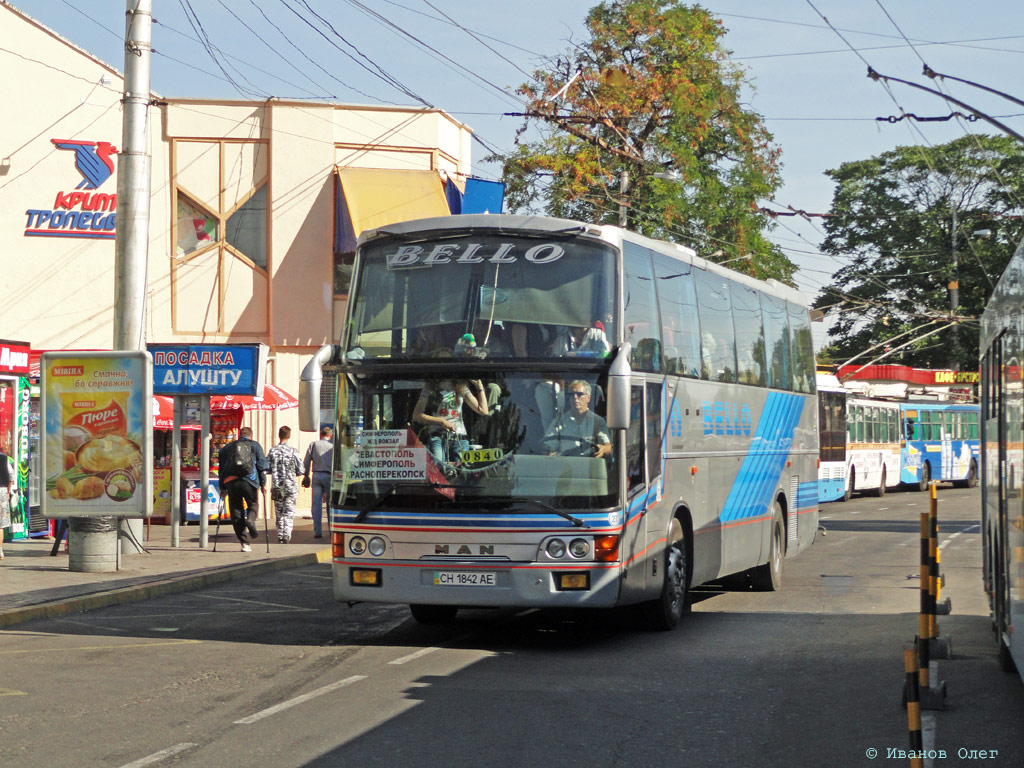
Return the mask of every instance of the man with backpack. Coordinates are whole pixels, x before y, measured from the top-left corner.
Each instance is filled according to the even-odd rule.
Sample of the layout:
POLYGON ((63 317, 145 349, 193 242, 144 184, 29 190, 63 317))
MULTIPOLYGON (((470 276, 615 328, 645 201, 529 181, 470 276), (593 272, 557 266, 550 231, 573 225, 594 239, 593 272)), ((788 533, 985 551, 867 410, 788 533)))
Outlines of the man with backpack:
POLYGON ((239 439, 225 445, 218 453, 218 480, 221 496, 227 498, 233 527, 238 538, 243 552, 251 552, 249 541, 258 535, 257 523, 259 510, 259 491, 265 489, 266 483, 267 460, 260 444, 252 439, 253 433, 251 427, 241 427, 239 439))

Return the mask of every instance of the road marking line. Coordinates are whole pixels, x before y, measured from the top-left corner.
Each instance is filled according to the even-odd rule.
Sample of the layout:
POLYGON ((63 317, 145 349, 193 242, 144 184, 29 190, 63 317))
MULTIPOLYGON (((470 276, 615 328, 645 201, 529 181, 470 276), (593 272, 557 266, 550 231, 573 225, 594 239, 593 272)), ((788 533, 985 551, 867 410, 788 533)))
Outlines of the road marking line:
POLYGON ((427 647, 406 656, 387 662, 391 665, 401 665, 439 650, 442 648, 439 647, 427 647))
POLYGON ((974 525, 950 535, 944 542, 938 546, 939 550, 943 549, 952 541, 962 534, 971 531, 975 529, 980 529, 980 525, 974 525))
MULTIPOLYGON (((926 753, 934 751, 936 734, 936 718, 933 712, 922 712, 920 715, 922 738, 922 751, 926 753)), ((925 763, 927 768, 931 768, 933 764, 930 758, 925 757, 925 763)))
POLYGON ((26 692, 13 689, 0 688, 0 696, 6 696, 27 695, 26 692))
POLYGON ((202 594, 197 596, 208 599, 230 601, 250 604, 261 605, 297 611, 316 612, 320 609, 300 607, 262 601, 250 600, 239 598, 202 594))
POLYGON ((234 724, 250 724, 269 716, 307 701, 364 679, 366 679, 366 675, 355 675, 328 685, 261 711, 235 722, 234 724))
POLYGON ((329 575, 325 576, 314 574, 294 573, 285 570, 284 575, 294 578, 315 579, 330 581, 333 581, 333 576, 329 575))
POLYGON ((195 743, 180 743, 169 748, 124 765, 120 768, 139 768, 159 762, 167 758, 197 746, 195 743))
POLYGON ((182 639, 144 643, 128 643, 108 645, 86 646, 76 646, 65 648, 24 649, 6 650, 0 650, 0 655, 9 655, 39 653, 67 653, 73 651, 100 650, 115 650, 124 648, 160 646, 190 644, 198 644, 204 641, 192 639, 182 639))

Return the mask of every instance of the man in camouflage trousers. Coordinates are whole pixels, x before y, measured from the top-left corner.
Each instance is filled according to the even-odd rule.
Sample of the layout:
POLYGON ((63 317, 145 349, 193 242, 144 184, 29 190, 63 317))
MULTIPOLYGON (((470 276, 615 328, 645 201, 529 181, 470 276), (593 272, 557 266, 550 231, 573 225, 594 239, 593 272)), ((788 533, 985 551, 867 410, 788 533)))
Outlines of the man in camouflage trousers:
POLYGON ((268 452, 267 457, 273 484, 271 491, 271 496, 275 506, 278 538, 279 543, 289 543, 292 534, 298 489, 296 477, 303 475, 302 462, 296 450, 287 443, 291 433, 290 427, 282 426, 279 430, 279 443, 268 452))

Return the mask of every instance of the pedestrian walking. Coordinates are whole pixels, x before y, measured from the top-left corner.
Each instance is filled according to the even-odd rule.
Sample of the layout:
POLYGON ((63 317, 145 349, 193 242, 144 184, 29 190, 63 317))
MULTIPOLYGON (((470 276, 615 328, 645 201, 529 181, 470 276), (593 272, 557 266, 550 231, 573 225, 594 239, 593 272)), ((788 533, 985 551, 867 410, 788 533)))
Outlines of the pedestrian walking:
POLYGON ((289 426, 281 426, 278 431, 279 443, 269 450, 267 457, 272 480, 271 497, 275 507, 278 539, 279 543, 289 543, 292 534, 298 489, 296 477, 303 475, 302 462, 296 450, 287 443, 292 432, 289 426))
POLYGON ((0 560, 5 558, 2 546, 5 534, 5 529, 11 525, 11 513, 12 499, 16 498, 15 494, 16 488, 11 472, 9 458, 4 452, 0 451, 0 560))
POLYGON ((259 490, 265 491, 267 464, 266 456, 260 444, 252 439, 252 428, 242 426, 239 439, 225 445, 218 453, 218 482, 222 498, 227 497, 229 505, 232 525, 239 540, 243 552, 251 552, 250 541, 258 536, 257 522, 259 510, 259 490))
POLYGON ((314 538, 322 538, 322 527, 323 507, 326 499, 329 505, 329 498, 333 456, 332 428, 324 426, 320 431, 320 439, 310 444, 303 460, 304 477, 302 483, 303 487, 312 488, 312 498, 311 513, 313 521, 314 538))

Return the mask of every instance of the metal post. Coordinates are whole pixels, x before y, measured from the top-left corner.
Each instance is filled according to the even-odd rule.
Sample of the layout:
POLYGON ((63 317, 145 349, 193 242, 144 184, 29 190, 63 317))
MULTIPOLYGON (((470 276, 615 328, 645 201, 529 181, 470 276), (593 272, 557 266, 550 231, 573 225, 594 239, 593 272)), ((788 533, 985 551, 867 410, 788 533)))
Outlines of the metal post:
MULTIPOLYGON (((148 139, 148 110, 150 98, 150 71, 152 16, 152 0, 126 0, 125 53, 122 135, 118 163, 115 253, 114 350, 140 350, 145 348, 145 323, 151 178, 148 139)), ((137 519, 122 519, 121 527, 130 529, 136 539, 142 537, 142 522, 137 519)), ((129 536, 122 543, 122 552, 129 545, 129 536)))
POLYGON ((181 395, 175 395, 173 399, 174 403, 173 429, 172 436, 172 457, 171 465, 172 469, 171 488, 171 547, 180 547, 179 529, 181 518, 181 424, 183 412, 181 395))
POLYGON ((958 354, 959 346, 959 326, 955 323, 959 299, 959 271, 957 245, 957 234, 958 224, 956 207, 955 204, 952 208, 951 233, 951 276, 948 283, 948 293, 950 305, 950 321, 954 323, 950 329, 951 336, 950 355, 950 369, 959 370, 958 354))
POLYGON ((200 479, 201 491, 200 514, 200 532, 199 545, 202 550, 208 547, 208 518, 209 506, 208 491, 210 479, 210 396, 202 396, 201 401, 201 418, 200 479))
POLYGON ((148 133, 148 110, 150 99, 150 69, 152 0, 126 0, 125 73, 125 88, 123 99, 122 144, 118 161, 115 263, 114 348, 136 350, 145 348, 145 324, 151 179, 148 133))
MULTIPOLYGON (((917 673, 917 651, 913 648, 904 649, 905 675, 905 687, 904 694, 906 699, 910 748, 914 752, 920 752, 923 747, 919 698, 919 687, 917 673)), ((912 762, 911 765, 922 765, 919 757, 917 763, 912 762)))
MULTIPOLYGON (((144 328, 150 185, 150 168, 148 150, 148 110, 150 95, 150 69, 152 0, 126 0, 125 55, 122 134, 117 173, 117 201, 115 243, 114 350, 144 350, 144 328)), ((119 548, 118 521, 142 537, 142 521, 111 518, 71 518, 68 530, 77 533, 76 541, 84 552, 107 550, 109 545, 119 548)), ((83 570, 79 558, 69 558, 69 571, 83 570)), ((112 570, 118 570, 119 556, 112 570)))

